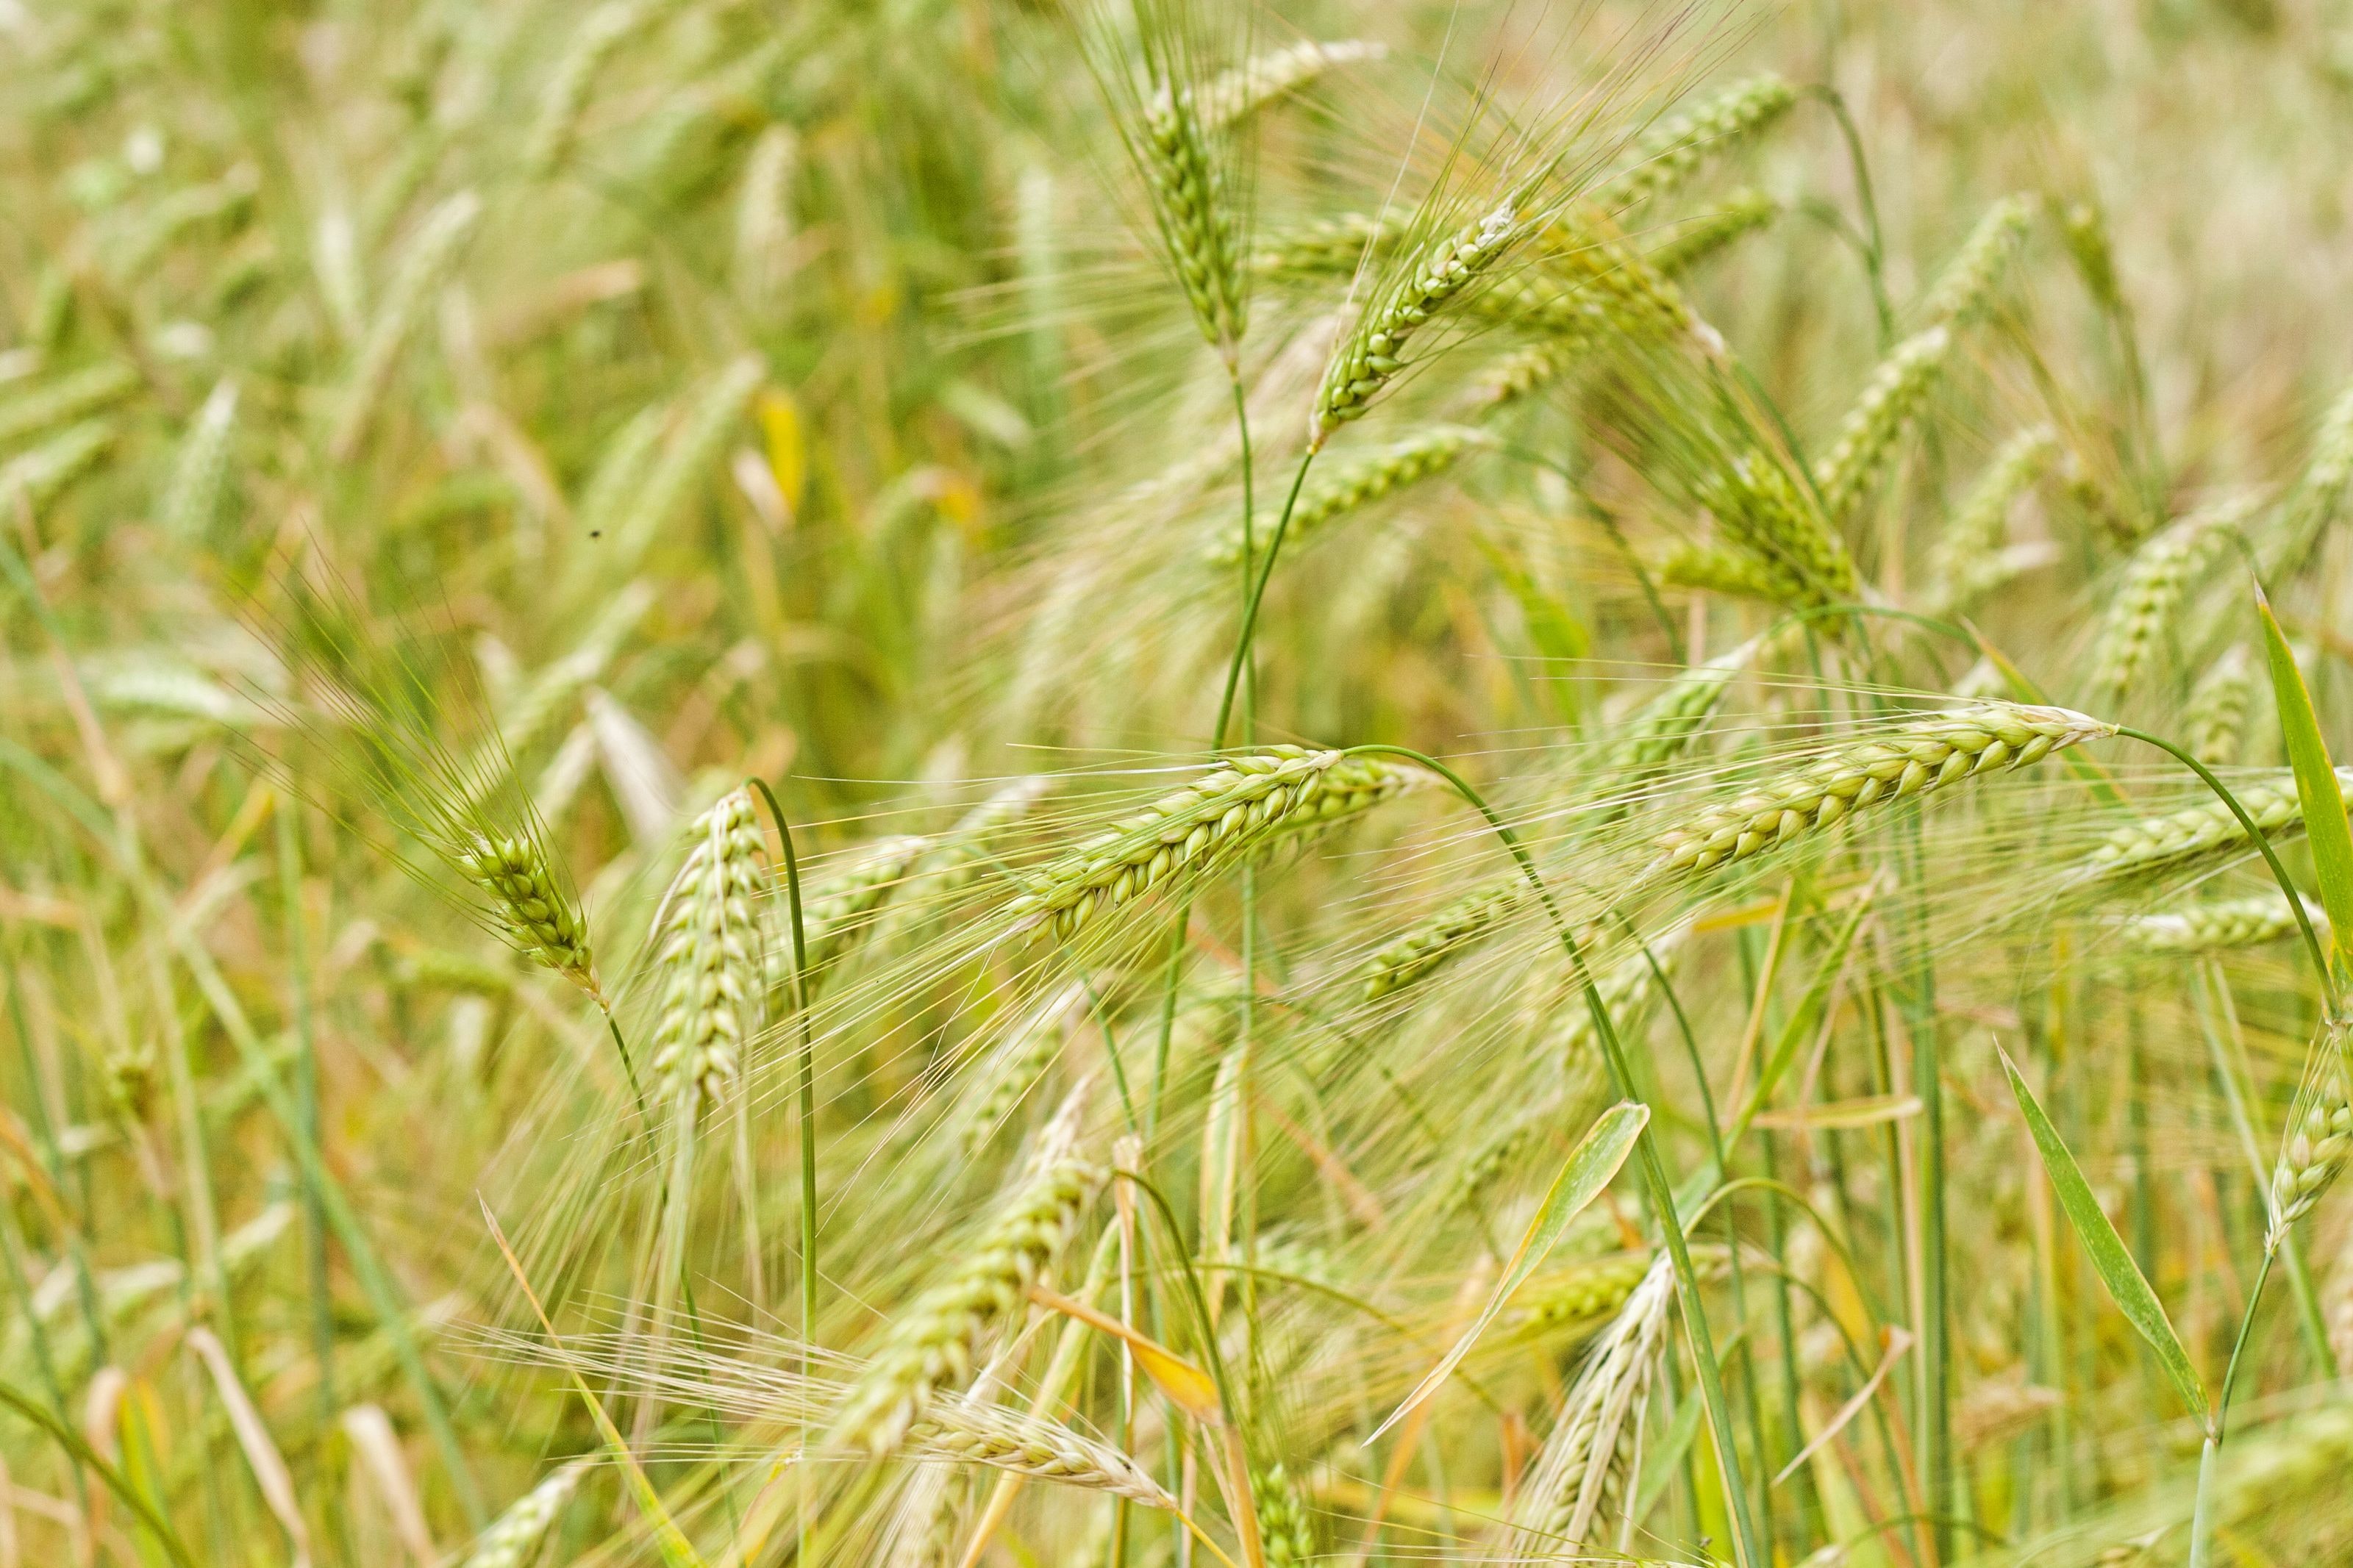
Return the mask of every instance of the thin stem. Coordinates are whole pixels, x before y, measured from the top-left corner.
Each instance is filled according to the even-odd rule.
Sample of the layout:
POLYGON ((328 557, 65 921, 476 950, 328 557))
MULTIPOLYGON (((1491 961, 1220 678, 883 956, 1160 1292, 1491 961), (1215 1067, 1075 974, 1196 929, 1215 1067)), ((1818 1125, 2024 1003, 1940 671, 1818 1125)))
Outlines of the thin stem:
POLYGON ((2277 1248, 2266 1247, 2252 1287, 2213 1409, 2207 1422, 2207 1434, 2201 1450, 2190 1536, 2189 1561, 2191 1568, 2205 1568, 2211 1558, 2220 1455, 2226 1433, 2227 1415, 2233 1385, 2277 1248))
MULTIPOLYGON (((1702 1397, 1718 1459, 1740 1562, 1746 1568, 1771 1568, 1753 1520, 1752 1501, 1742 1475, 1730 1409, 1681 1217, 1651 1125, 1655 1118, 1646 1121, 1636 1140, 1644 1181, 1672 1263, 1679 1300, 1699 1376, 1702 1397)), ((1481 813, 1528 880, 1564 948, 1583 994, 1617 1093, 1645 1107, 1604 1002, 1587 965, 1582 948, 1520 839, 1477 791, 1444 763, 1404 746, 1376 743, 1348 748, 1343 755, 1387 754, 1407 759, 1436 773, 1481 813)))
POLYGON ((1835 89, 1824 83, 1812 89, 1813 95, 1825 104, 1836 121, 1847 148, 1858 204, 1863 215, 1866 243, 1862 254, 1884 349, 1894 340, 1894 317, 1883 282, 1884 243, 1873 185, 1860 132, 1844 100, 1835 89))
MULTIPOLYGON (((797 1103, 801 1185, 800 1205, 802 1371, 805 1378, 812 1375, 818 1277, 817 1179, 818 1173, 814 1086, 814 1047, 809 1009, 809 987, 800 875, 788 822, 769 785, 756 776, 751 781, 766 805, 776 828, 784 858, 793 949, 793 1003, 799 1030, 797 1103)), ((800 1507, 796 1523, 800 1546, 796 1562, 807 1563, 807 1541, 811 1505, 807 1430, 803 1429, 800 1507)))
POLYGON ((1212 751, 1222 750, 1240 675, 1251 648, 1261 606, 1308 469, 1320 447, 1312 447, 1303 456, 1244 609, 1243 618, 1224 684, 1212 736, 1212 751))
MULTIPOLYGON (((280 802, 277 816, 278 852, 290 974, 290 1018, 298 1047, 295 1067, 295 1098, 304 1136, 315 1143, 321 1135, 315 1033, 311 1010, 309 966, 305 929, 300 826, 291 800, 280 802)), ((311 1298, 312 1346, 318 1380, 316 1401, 322 1431, 332 1424, 336 1410, 332 1373, 333 1324, 324 1202, 307 1171, 302 1178, 304 1252, 311 1298)))

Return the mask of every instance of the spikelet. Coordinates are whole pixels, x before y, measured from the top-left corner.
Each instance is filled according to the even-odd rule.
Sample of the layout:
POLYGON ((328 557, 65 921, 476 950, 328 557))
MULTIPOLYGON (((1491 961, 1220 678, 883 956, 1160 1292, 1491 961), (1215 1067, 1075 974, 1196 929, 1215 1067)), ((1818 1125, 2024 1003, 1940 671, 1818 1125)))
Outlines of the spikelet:
POLYGON ((1957 712, 1909 721, 1883 735, 1839 746, 1820 760, 1694 814, 1691 820, 1660 836, 1652 878, 1671 879, 1699 875, 1804 837, 1879 803, 1929 794, 1957 781, 2036 763, 2054 751, 2114 733, 2114 726, 2065 709, 1993 702, 1957 712))
POLYGON ((1362 213, 1350 213, 1308 225, 1286 234, 1252 255, 1251 270, 1266 278, 1303 279, 1350 277, 1366 259, 1385 254, 1398 240, 1398 226, 1362 213))
POLYGON ((1777 639, 1768 635, 1753 638, 1700 665, 1683 671, 1628 716, 1610 743, 1599 772, 1617 790, 1629 787, 1653 774, 1681 755, 1720 707, 1735 679, 1770 649, 1777 639))
POLYGON ((1411 986, 1470 947, 1522 907, 1526 896, 1525 884, 1516 880, 1472 891, 1451 902, 1374 953, 1362 968, 1364 1001, 1371 1003, 1411 986))
POLYGON ((2189 513, 2147 541, 2134 552, 2094 645, 2089 689, 2101 698, 2111 700, 2129 690, 2197 574, 2212 561, 2253 510, 2253 500, 2243 499, 2189 513))
POLYGON ((2005 581, 2013 569, 2003 554, 2011 504, 2050 468, 2059 451, 2055 430, 2040 425, 2015 434, 1996 451, 1937 540, 1931 568, 1935 603, 1947 609, 1964 607, 2005 581))
POLYGON ((1525 399, 1557 383, 1588 357, 1592 345, 1588 342, 1554 340, 1513 351, 1490 363, 1472 383, 1469 399, 1476 409, 1489 410, 1525 399))
POLYGON ((968 1378, 976 1348, 991 1331, 1018 1314, 1027 1291, 1062 1251, 1105 1173, 1081 1151, 1080 1130, 1087 1086, 1081 1084, 1040 1136, 1037 1153, 1021 1185, 952 1266, 947 1277, 923 1292, 902 1318, 846 1401, 836 1428, 839 1439, 878 1457, 892 1450, 931 1409, 937 1394, 968 1378))
POLYGON ((928 1460, 976 1465, 1120 1496, 1160 1510, 1174 1510, 1176 1500, 1126 1454, 1050 1422, 969 1398, 934 1394, 924 1402, 925 1415, 909 1423, 902 1439, 906 1453, 928 1460))
POLYGON ((19 503, 39 511, 97 465, 116 439, 117 432, 111 420, 93 419, 69 426, 37 447, 0 465, 0 504, 12 511, 19 503))
POLYGON ((1410 339, 1420 328, 1447 312, 1468 289, 1473 288, 1533 226, 1519 217, 1515 199, 1508 197, 1480 218, 1422 247, 1397 279, 1370 300, 1340 342, 1321 382, 1311 416, 1310 447, 1319 447, 1337 426, 1364 416, 1383 389, 1404 369, 1410 339))
POLYGON ((1247 327, 1248 299, 1235 191, 1221 150, 1211 143, 1211 132, 1190 89, 1161 80, 1145 95, 1132 141, 1167 260, 1178 280, 1204 338, 1230 361, 1247 327))
POLYGON ((1755 190, 1737 191, 1720 207, 1674 224, 1666 238, 1654 244, 1644 252, 1644 258, 1661 276, 1678 278, 1709 260, 1744 237, 1778 220, 1782 211, 1780 203, 1768 194, 1755 190))
MULTIPOLYGON (((874 842, 854 862, 807 890, 804 912, 804 933, 808 968, 813 978, 842 960, 873 931, 879 911, 905 888, 931 841, 920 836, 894 836, 874 842)), ((788 942, 773 943, 770 965, 772 985, 788 985, 792 958, 788 942)))
POLYGON ((1753 448, 1711 474, 1701 489, 1701 497, 1720 525, 1725 537, 1768 569, 1775 601, 1795 607, 1852 600, 1857 589, 1852 560, 1832 523, 1813 506, 1796 480, 1771 455, 1753 448))
POLYGON ((70 421, 96 414, 130 396, 141 385, 139 377, 128 365, 109 362, 77 371, 31 389, 0 405, 0 446, 19 442, 70 421))
POLYGON ((1815 479, 1825 510, 1832 519, 1845 519, 1878 482, 1899 439, 1919 416, 1932 389, 1942 375, 1954 342, 1950 327, 1938 323, 1902 342, 1874 371, 1856 404, 1845 416, 1831 450, 1815 464, 1815 479))
POLYGON ((2110 233, 2105 212, 2095 200, 2076 200, 2066 205, 2057 216, 2061 239, 2088 291, 2102 309, 2112 313, 2121 313, 2124 306, 2110 233))
POLYGON ((523 166, 527 177, 543 180, 568 158, 575 141, 582 113, 598 74, 619 46, 639 26, 648 8, 642 0, 607 0, 591 9, 578 24, 543 92, 538 112, 525 141, 523 166))
POLYGON ((482 1532, 463 1563, 463 1568, 524 1568, 586 1473, 591 1461, 584 1458, 566 1462, 513 1504, 482 1532))
POLYGON ((1767 130, 1797 102, 1797 89, 1785 79, 1768 73, 1744 79, 1693 110, 1661 121, 1641 138, 1633 163, 1604 183, 1593 194, 1594 204, 1607 211, 1621 212, 1672 193, 1695 174, 1706 159, 1730 150, 1767 130))
POLYGON ((602 994, 584 917, 574 896, 556 872, 553 858, 536 831, 499 834, 481 833, 448 847, 449 858, 486 898, 491 924, 524 958, 545 966, 601 1002, 602 994))
POLYGON ((1658 564, 1658 576, 1665 585, 1771 603, 1797 602, 1802 593, 1788 576, 1776 571, 1771 564, 1748 554, 1702 546, 1685 544, 1658 564))
POLYGON ((1076 982, 1018 1018, 1009 1034, 959 1092, 960 1112, 966 1119, 961 1143, 967 1160, 979 1154, 1000 1131, 1020 1102, 1037 1088, 1065 1045, 1071 1019, 1086 1002, 1086 989, 1076 982))
POLYGON ((237 383, 226 375, 213 387, 189 427, 175 456, 165 489, 157 503, 156 519, 164 532, 177 540, 192 542, 202 541, 211 531, 224 490, 239 398, 237 383))
POLYGON ((1420 771, 1379 759, 1281 746, 1229 758, 1191 784, 1164 795, 1141 811, 1044 868, 1005 911, 1025 926, 1050 926, 1057 940, 1069 941, 1092 920, 1120 909, 1179 877, 1198 877, 1233 864, 1282 838, 1357 815, 1422 781, 1420 771))
POLYGON ((1960 329, 1983 317, 2006 271, 2025 240, 2034 214, 2032 204, 2023 196, 2012 195, 1997 202, 1979 220, 1952 261, 1947 264, 1932 287, 1923 309, 1926 321, 1960 329))
POLYGON ((1662 1252, 1597 1342, 1514 1510, 1515 1560, 1533 1561, 1559 1555, 1562 1546, 1608 1547, 1596 1536, 1609 1512, 1630 1502, 1645 1405, 1664 1346, 1664 1329, 1673 1297, 1673 1274, 1662 1252))
POLYGON ((1585 342, 1605 333, 1670 339, 1698 331, 1697 320, 1679 289, 1646 258, 1620 237, 1613 224, 1588 210, 1573 219, 1564 218, 1547 232, 1558 247, 1544 256, 1538 266, 1502 276, 1472 300, 1479 312, 1585 342))
POLYGON ((2251 649, 2243 643, 2228 647, 2197 681, 2180 721, 2184 745, 2199 761, 2216 767, 2234 765, 2242 761, 2249 717, 2257 695, 2257 669, 2251 649))
MULTIPOLYGON (((2077 872, 2083 880, 2110 883, 2138 877, 2174 872, 2253 850, 2237 817, 2221 800, 2211 800, 2168 814, 2142 819, 2110 831, 2084 858, 2077 872)), ((2233 787, 2233 795, 2253 822, 2272 842, 2304 832, 2303 808, 2292 774, 2282 773, 2233 787)), ((2339 786, 2353 789, 2353 768, 2338 769, 2339 786)))
POLYGON ((1222 131, 1333 68, 1345 64, 1386 58, 1388 50, 1379 42, 1358 40, 1321 41, 1305 39, 1286 47, 1262 53, 1217 77, 1198 94, 1199 116, 1205 131, 1222 131))
POLYGON ((401 354, 437 296, 454 273, 481 215, 481 199, 471 191, 462 191, 441 203, 423 222, 395 270, 382 303, 360 343, 351 381, 328 446, 336 460, 349 459, 364 437, 401 354))
POLYGON ((1303 1568, 1317 1559, 1319 1548, 1314 1520, 1299 1487, 1280 1461, 1251 1470, 1249 1479, 1266 1568, 1303 1568))
POLYGON ((910 1476, 895 1507, 890 1528, 889 1568, 953 1568, 955 1538, 970 1500, 972 1473, 965 1467, 923 1467, 910 1476))
POLYGON ((2276 1249, 2291 1226, 2306 1215, 2340 1174, 2353 1148, 2353 1102, 2348 1102, 2348 1049, 2353 1043, 2353 1026, 2329 1021, 2313 1047, 2303 1084, 2289 1120, 2267 1191, 2271 1219, 2265 1240, 2266 1251, 2276 1249))
POLYGON ((1524 1333, 1539 1334, 1588 1324, 1617 1314, 1651 1272, 1651 1258, 1644 1252, 1581 1259, 1536 1274, 1512 1298, 1511 1323, 1524 1333))
POLYGON ((693 1108, 716 1102, 741 1070, 746 1041, 756 1032, 763 946, 756 900, 763 889, 765 848, 750 790, 739 788, 720 798, 693 826, 691 848, 664 900, 652 933, 665 990, 655 1040, 654 1071, 674 1095, 693 1108))
MULTIPOLYGON (((1439 424, 1395 443, 1348 455, 1347 459, 1320 470, 1293 504, 1286 534, 1286 549, 1294 549, 1328 522, 1453 468, 1466 453, 1493 446, 1493 438, 1479 430, 1439 424)), ((1206 556, 1212 566, 1229 568, 1240 561, 1243 541, 1238 522, 1220 532, 1206 556)), ((1261 521, 1257 542, 1262 551, 1267 542, 1267 525, 1261 521)))
MULTIPOLYGON (((2242 899, 2196 903, 2131 918, 2121 923, 2120 933, 2128 944, 2143 951, 2165 952, 2210 952, 2263 944, 2295 935, 2300 930, 2295 910, 2281 894, 2276 892, 2242 899)), ((2318 921, 2320 912, 2306 902, 2306 917, 2318 921)))

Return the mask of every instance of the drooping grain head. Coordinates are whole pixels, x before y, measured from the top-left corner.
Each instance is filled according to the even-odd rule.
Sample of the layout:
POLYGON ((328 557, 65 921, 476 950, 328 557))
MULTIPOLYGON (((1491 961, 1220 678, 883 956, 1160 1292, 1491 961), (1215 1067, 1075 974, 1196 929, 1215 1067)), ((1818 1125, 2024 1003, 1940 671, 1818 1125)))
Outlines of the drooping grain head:
POLYGON ((1987 311, 2004 275, 2031 231, 2035 208, 2028 198, 2013 195, 1996 203, 1981 218, 1953 259, 1937 277, 1924 304, 1924 314, 1930 322, 1959 328, 1972 324, 1987 311))
MULTIPOLYGON (((2074 872, 2074 879, 2095 884, 2114 884, 2150 876, 2185 872, 2197 867, 2254 852, 2237 816, 2220 800, 2211 800, 2170 813, 2144 818, 2110 831, 2087 853, 2074 872)), ((2252 821, 2274 842, 2304 832, 2303 809, 2293 777, 2284 773, 2233 787, 2232 793, 2252 821)), ((2340 785, 2353 788, 2353 769, 2338 769, 2340 785)))
POLYGON ((451 846, 450 858, 484 897, 492 924, 524 958, 551 969, 596 999, 602 996, 585 920, 575 900, 555 871, 552 856, 537 835, 516 832, 495 836, 487 833, 451 846))
POLYGON ((913 1303, 852 1390, 835 1426, 839 1439, 877 1457, 892 1450, 930 1411, 937 1395, 969 1378, 974 1354, 985 1336, 1020 1312, 1025 1294, 1063 1250, 1106 1173, 1080 1150, 1074 1129, 1086 1089, 1082 1084, 1056 1121, 1046 1129, 1025 1180, 941 1279, 913 1303))
POLYGON ((1416 333, 1448 313, 1534 226, 1520 218, 1514 197, 1507 197, 1475 219, 1417 248, 1397 276, 1377 289, 1345 333, 1325 372, 1310 416, 1310 447, 1319 447, 1339 426, 1363 416, 1380 395, 1406 367, 1416 333))
POLYGON ((2176 610, 2200 573, 2215 561, 2255 508, 2253 498, 2240 498, 2191 512, 2142 543, 2128 563, 2093 649, 2090 690, 2111 701, 2131 689, 2152 652, 2169 627, 2176 610))
POLYGON ((2251 648, 2242 642, 2225 649, 2198 679, 2181 720, 2182 742, 2201 762, 2215 767, 2232 766, 2243 760, 2249 719, 2257 697, 2257 668, 2251 648))
POLYGON ((1944 372, 1953 346, 1952 328, 1939 323, 1901 342, 1873 374, 1856 404, 1844 417, 1831 448, 1815 464, 1815 479, 1824 508, 1833 520, 1851 514, 1880 479, 1898 441, 1918 416, 1944 372))
POLYGON ((1591 1352, 1514 1510, 1515 1556, 1545 1557, 1567 1549, 1606 1550, 1613 1543, 1602 1536, 1611 1512, 1622 1510, 1630 1500, 1643 1411, 1664 1343, 1664 1324, 1672 1303, 1673 1276, 1662 1253, 1651 1267, 1591 1352))
MULTIPOLYGON (((1386 446, 1350 455, 1345 463, 1327 463, 1303 490, 1291 512, 1286 548, 1294 549, 1328 523, 1453 468, 1469 453, 1493 447, 1494 438, 1479 430, 1440 424, 1386 446)), ((1211 566, 1229 569, 1241 561, 1244 543, 1239 521, 1219 533, 1206 556, 1211 566)), ((1262 549, 1267 542, 1262 521, 1256 542, 1262 549)))
POLYGON ((1838 747, 1820 760, 1701 811, 1658 837, 1659 857, 1648 877, 1653 883, 1693 878, 1807 837, 1876 804, 1922 796, 1963 780, 2030 764, 2058 750, 2114 733, 2114 726, 2065 709, 1992 703, 1948 715, 1907 722, 1883 735, 1838 747))
POLYGON ((1641 137, 1627 169, 1603 182, 1593 194, 1594 205, 1608 212, 1621 213, 1673 193, 1711 158, 1724 155, 1766 131, 1797 103, 1798 90, 1783 78, 1767 73, 1735 83, 1722 93, 1693 110, 1661 121, 1641 137))
POLYGON ((1449 962, 1523 906, 1527 897, 1524 883, 1516 879, 1466 894, 1377 951, 1363 966, 1363 997, 1368 1004, 1408 988, 1449 962))
MULTIPOLYGON (((2243 899, 2188 903, 2128 919, 2120 925, 2120 935, 2133 948, 2154 952, 2216 952, 2259 945, 2293 937, 2300 930, 2295 909, 2284 898, 2274 892, 2243 899)), ((2316 923, 2323 918, 2319 910, 2307 903, 2305 914, 2316 923)))
POLYGON ((1057 940, 1069 941, 1089 923, 1178 879, 1206 876, 1282 840, 1356 815, 1423 781, 1420 771, 1387 761, 1284 746, 1229 758, 1194 784, 1164 795, 1147 807, 1042 868, 1005 911, 1022 929, 1050 927, 1057 940))
POLYGON ((1931 565, 1934 602, 1946 610, 1966 607, 2007 580, 2014 569, 2005 552, 2010 512, 2015 501, 2046 472, 2060 453, 2056 434, 2049 426, 2035 426, 2012 436, 1996 452, 1936 541, 1931 565))

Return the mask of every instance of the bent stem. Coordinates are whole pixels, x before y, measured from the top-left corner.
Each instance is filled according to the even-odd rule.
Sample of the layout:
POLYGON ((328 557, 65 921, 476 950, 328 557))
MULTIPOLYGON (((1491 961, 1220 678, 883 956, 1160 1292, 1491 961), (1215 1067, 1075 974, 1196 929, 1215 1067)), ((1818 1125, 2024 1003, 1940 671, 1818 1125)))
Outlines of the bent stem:
MULTIPOLYGON (((818 1266, 817 1152, 814 1098, 814 1056, 801 883, 789 825, 771 788, 756 776, 750 781, 763 799, 776 827, 784 858, 793 949, 793 1004, 798 1027, 797 1101, 801 1186, 800 1205, 802 1353, 804 1378, 813 1375, 813 1349, 818 1279, 818 1266)), ((797 1523, 801 1551, 796 1561, 806 1562, 810 1505, 808 1465, 799 1464, 802 1494, 797 1523)), ((801 1442, 805 1458, 808 1437, 805 1426, 801 1442)))
MULTIPOLYGON (((1675 1276, 1678 1298, 1691 1342, 1712 1438, 1723 1474, 1723 1489, 1732 1517, 1739 1562, 1746 1568, 1770 1568, 1771 1559, 1757 1534, 1750 1495, 1742 1476, 1731 1412, 1674 1194, 1652 1129, 1654 1116, 1638 1132, 1637 1148, 1650 1202, 1657 1214, 1675 1276)), ((1617 1094, 1650 1109, 1637 1088, 1608 1011, 1576 937, 1519 838, 1475 789, 1446 765, 1423 753, 1401 746, 1376 743, 1345 749, 1344 755, 1388 754, 1406 759, 1436 773, 1482 815, 1526 879, 1559 939, 1582 992, 1617 1094)))

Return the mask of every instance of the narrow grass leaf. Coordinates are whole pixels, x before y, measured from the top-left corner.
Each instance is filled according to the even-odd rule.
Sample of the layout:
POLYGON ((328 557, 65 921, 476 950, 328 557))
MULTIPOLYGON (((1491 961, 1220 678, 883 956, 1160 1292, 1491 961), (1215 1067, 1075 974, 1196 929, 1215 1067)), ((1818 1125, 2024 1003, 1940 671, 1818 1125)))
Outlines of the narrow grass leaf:
POLYGON ((1373 1442, 1434 1393, 1456 1369, 1507 1301, 1558 1241, 1575 1217, 1603 1190, 1623 1165, 1650 1116, 1647 1106, 1626 1100, 1606 1110, 1567 1158, 1515 1251, 1495 1282, 1482 1310, 1440 1362, 1366 1441, 1373 1442))
POLYGON ((2295 773, 2323 905, 2326 909, 2340 964, 2353 949, 2353 827, 2348 827, 2344 799, 2304 679, 2266 598, 2258 586, 2257 602, 2263 626, 2274 692, 2285 750, 2295 773))
POLYGON ((2204 1421, 2210 1405, 2205 1387, 2164 1309, 2089 1186, 2077 1163, 2006 1052, 2000 1057, 2013 1092, 2061 1204, 2113 1300, 2149 1344, 2189 1409, 2204 1421))

